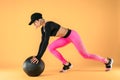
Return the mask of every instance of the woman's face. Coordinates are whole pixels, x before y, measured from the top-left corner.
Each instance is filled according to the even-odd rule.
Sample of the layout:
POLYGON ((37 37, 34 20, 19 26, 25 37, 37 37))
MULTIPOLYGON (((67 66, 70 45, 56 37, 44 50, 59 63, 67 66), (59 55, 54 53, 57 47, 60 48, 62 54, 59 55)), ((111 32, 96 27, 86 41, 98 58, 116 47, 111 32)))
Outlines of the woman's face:
POLYGON ((34 21, 34 26, 37 28, 41 26, 42 26, 43 22, 43 20, 41 19, 37 20, 34 21))

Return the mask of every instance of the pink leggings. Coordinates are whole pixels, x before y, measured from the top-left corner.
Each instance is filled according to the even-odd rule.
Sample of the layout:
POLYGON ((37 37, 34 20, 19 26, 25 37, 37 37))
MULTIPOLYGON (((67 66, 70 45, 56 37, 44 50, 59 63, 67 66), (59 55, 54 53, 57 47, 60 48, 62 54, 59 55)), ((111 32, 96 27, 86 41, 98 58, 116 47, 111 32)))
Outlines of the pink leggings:
POLYGON ((107 63, 107 62, 106 58, 101 57, 94 54, 89 54, 85 48, 82 42, 80 37, 76 31, 72 30, 70 34, 67 38, 59 38, 53 42, 53 43, 48 46, 48 50, 49 49, 52 54, 53 52, 53 56, 54 55, 64 64, 68 63, 67 62, 65 59, 57 49, 58 48, 62 47, 70 43, 71 42, 72 42, 78 51, 84 58, 89 59, 95 60, 99 61, 103 63, 107 63))

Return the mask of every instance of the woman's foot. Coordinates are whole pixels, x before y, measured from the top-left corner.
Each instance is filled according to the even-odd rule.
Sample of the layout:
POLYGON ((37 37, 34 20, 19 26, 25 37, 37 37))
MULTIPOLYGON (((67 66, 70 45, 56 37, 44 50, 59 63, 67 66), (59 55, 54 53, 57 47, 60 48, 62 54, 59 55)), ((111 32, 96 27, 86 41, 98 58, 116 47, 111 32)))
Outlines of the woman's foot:
POLYGON ((62 64, 64 65, 62 70, 59 72, 65 72, 71 68, 72 66, 73 65, 69 62, 66 64, 62 64))
POLYGON ((109 58, 107 58, 108 62, 106 64, 105 62, 106 70, 106 71, 110 71, 112 69, 113 59, 109 58))

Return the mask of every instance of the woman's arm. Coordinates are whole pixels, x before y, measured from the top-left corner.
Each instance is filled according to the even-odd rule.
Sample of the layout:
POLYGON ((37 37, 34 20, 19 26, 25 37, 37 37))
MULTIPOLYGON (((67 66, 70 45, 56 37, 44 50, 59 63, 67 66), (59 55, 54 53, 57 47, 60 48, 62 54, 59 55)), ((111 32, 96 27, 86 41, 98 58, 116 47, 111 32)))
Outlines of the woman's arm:
MULTIPOLYGON (((45 32, 42 33, 42 39, 39 49, 38 53, 36 57, 38 59, 40 59, 43 55, 48 45, 50 36, 50 31, 49 27, 46 27, 45 25, 45 32)), ((42 30, 43 32, 43 29, 42 30)))

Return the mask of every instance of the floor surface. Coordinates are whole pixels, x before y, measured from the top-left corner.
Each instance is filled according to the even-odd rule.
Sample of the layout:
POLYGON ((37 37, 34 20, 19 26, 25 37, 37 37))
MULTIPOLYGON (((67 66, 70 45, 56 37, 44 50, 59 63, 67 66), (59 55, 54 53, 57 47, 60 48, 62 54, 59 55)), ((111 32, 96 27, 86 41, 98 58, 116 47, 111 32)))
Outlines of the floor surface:
POLYGON ((111 71, 107 72, 104 71, 102 67, 88 67, 90 68, 86 67, 81 67, 80 69, 78 68, 73 68, 70 70, 64 73, 59 73, 59 71, 54 69, 50 69, 44 70, 44 71, 40 76, 36 77, 31 77, 27 76, 21 68, 17 69, 0 69, 0 80, 120 80, 120 67, 114 67, 111 71))

